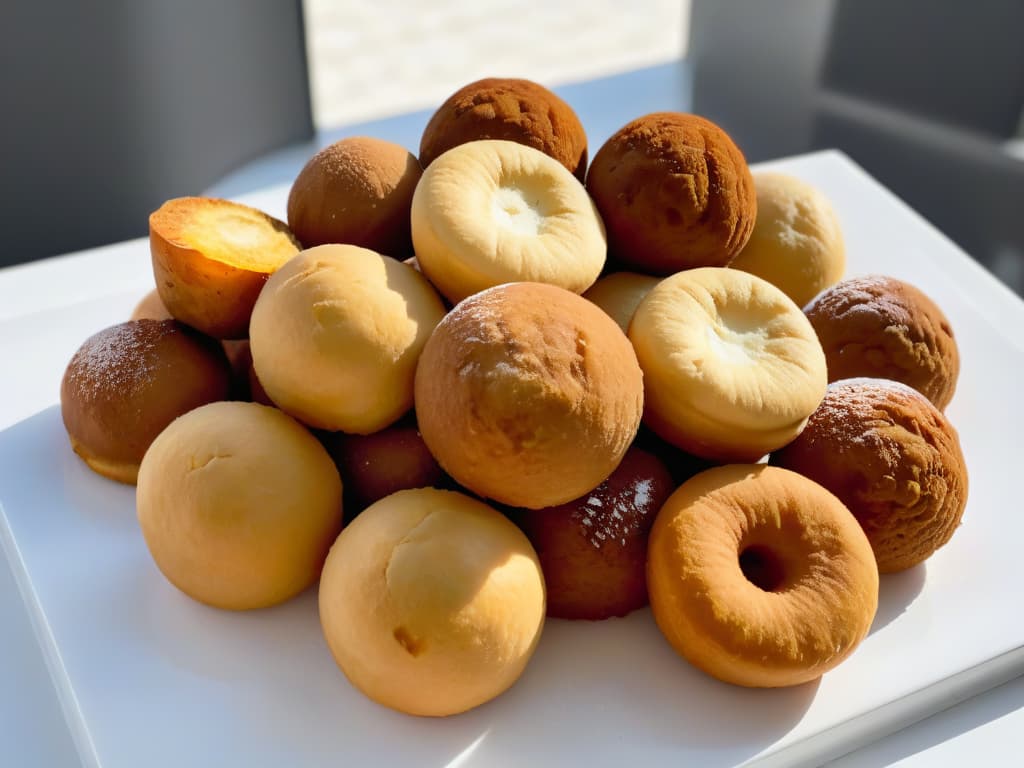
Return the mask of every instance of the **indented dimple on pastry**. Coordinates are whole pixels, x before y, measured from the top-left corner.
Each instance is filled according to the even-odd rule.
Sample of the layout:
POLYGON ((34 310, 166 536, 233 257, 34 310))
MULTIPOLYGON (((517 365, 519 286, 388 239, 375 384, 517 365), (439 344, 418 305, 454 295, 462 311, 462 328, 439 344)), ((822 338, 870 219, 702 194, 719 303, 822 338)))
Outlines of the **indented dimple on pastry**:
POLYGON ((695 455, 719 461, 753 461, 794 438, 820 400, 825 388, 825 359, 809 323, 793 302, 771 284, 741 271, 722 268, 704 268, 685 271, 664 279, 646 295, 633 316, 629 333, 645 376, 645 423, 667 441, 695 455))

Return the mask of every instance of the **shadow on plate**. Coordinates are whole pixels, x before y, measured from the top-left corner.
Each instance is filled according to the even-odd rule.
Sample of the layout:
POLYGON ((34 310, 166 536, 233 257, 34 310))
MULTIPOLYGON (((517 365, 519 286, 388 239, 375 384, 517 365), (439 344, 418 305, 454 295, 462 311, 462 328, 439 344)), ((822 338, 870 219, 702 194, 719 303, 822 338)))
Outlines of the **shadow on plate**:
POLYGON ((873 634, 886 626, 903 614, 924 589, 927 572, 925 562, 911 568, 897 573, 881 575, 880 579, 878 608, 869 634, 873 634))

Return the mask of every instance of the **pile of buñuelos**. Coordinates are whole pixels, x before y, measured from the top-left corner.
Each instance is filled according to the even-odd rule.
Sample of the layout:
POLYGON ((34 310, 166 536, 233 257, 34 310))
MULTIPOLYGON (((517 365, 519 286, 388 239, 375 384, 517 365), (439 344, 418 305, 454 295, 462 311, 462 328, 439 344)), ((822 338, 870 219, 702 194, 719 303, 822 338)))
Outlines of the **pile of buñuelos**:
POLYGON ((650 605, 659 629, 681 655, 716 678, 746 686, 787 686, 815 679, 850 655, 872 626, 881 573, 914 567, 950 539, 964 511, 968 480, 956 433, 942 412, 953 396, 960 363, 953 333, 942 311, 918 289, 888 276, 842 280, 846 252, 837 217, 821 192, 785 174, 751 174, 739 149, 721 128, 699 116, 667 112, 632 119, 589 159, 585 130, 569 105, 536 82, 491 78, 466 85, 439 108, 423 134, 418 158, 401 146, 370 137, 345 138, 313 155, 292 186, 286 224, 236 202, 198 197, 171 199, 149 217, 155 291, 142 300, 131 319, 88 338, 69 363, 61 388, 62 412, 72 447, 97 473, 137 486, 138 522, 155 563, 170 582, 196 600, 226 610, 258 609, 287 600, 318 582, 320 618, 329 649, 351 684, 385 706, 417 715, 450 715, 477 706, 512 686, 538 644, 545 618, 604 620, 650 605))

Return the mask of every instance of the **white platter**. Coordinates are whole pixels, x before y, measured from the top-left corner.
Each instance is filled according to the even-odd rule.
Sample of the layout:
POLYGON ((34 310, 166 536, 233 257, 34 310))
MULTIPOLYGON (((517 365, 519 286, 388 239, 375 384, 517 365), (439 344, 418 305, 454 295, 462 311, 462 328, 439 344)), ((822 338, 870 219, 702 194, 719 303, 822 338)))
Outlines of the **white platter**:
MULTIPOLYGON (((135 522, 132 489, 103 480, 86 469, 68 448, 57 404, 62 368, 86 335, 124 318, 151 282, 145 241, 6 273, 0 283, 0 358, 9 362, 0 409, 0 537, 16 574, 79 752, 88 768, 188 766, 451 765, 815 765, 1024 672, 1024 612, 1019 611, 1019 542, 1024 536, 1017 488, 1024 417, 1014 405, 1024 366, 1024 304, 842 155, 830 151, 770 164, 824 190, 840 213, 849 249, 849 275, 879 271, 912 281, 932 296, 948 314, 961 346, 963 369, 957 394, 947 413, 959 430, 971 475, 970 498, 962 526, 951 543, 922 567, 883 579, 880 610, 871 634, 851 659, 818 683, 779 691, 750 691, 721 684, 692 669, 667 648, 647 611, 599 624, 549 621, 537 653, 519 684, 494 702, 454 719, 428 720, 397 715, 362 698, 336 669, 321 639, 312 593, 275 609, 245 614, 222 613, 193 603, 164 582, 148 557, 135 522), (29 314, 8 309, 35 296, 39 310, 29 314)), ((287 189, 279 187, 245 200, 280 215, 287 189)))

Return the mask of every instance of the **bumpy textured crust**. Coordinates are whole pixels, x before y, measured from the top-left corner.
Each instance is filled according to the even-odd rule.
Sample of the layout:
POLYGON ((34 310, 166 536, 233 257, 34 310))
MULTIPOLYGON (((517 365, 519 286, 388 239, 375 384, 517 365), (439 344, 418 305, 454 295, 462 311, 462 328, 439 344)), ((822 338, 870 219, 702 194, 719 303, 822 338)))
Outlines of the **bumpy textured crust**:
POLYGON ((644 422, 663 439, 688 452, 715 461, 753 461, 794 439, 820 402, 826 387, 826 361, 814 332, 799 308, 774 285, 745 272, 723 268, 703 268, 685 271, 664 279, 647 294, 634 314, 629 333, 644 375, 645 397, 644 422))
POLYGON ((150 246, 155 283, 162 302, 173 317, 215 338, 230 339, 246 338, 252 309, 269 275, 300 251, 300 245, 286 225, 258 210, 230 201, 213 198, 185 197, 167 201, 149 217, 150 246))
POLYGON ((272 403, 311 426, 366 435, 384 428, 411 409, 414 373, 421 349, 445 312, 439 296, 421 274, 401 262, 353 245, 323 245, 301 252, 269 280, 254 309, 251 324, 251 350, 255 374, 272 403))
POLYGON ((415 401, 421 434, 440 465, 458 482, 478 494, 506 504, 534 509, 561 504, 591 491, 615 469, 637 432, 643 405, 643 379, 631 345, 613 321, 595 305, 563 289, 538 283, 512 283, 481 292, 458 304, 438 326, 425 347, 416 373, 415 401))
POLYGON ((215 607, 239 611, 271 606, 298 594, 316 581, 328 551, 342 526, 342 486, 335 466, 319 442, 297 422, 276 409, 252 403, 222 402, 196 409, 175 421, 156 439, 141 464, 137 493, 137 512, 143 536, 157 566, 170 582, 194 599, 215 607))
POLYGON ((744 248, 729 265, 756 275, 777 286, 801 307, 822 291, 840 280, 845 270, 845 245, 837 216, 827 198, 812 186, 795 177, 773 172, 753 173, 757 199, 757 217, 752 233, 744 248))
POLYGON ((322 149, 309 160, 294 181, 288 198, 287 215, 290 229, 307 248, 328 243, 350 243, 400 259, 412 255, 409 215, 413 193, 422 173, 418 160, 402 146, 376 138, 350 136, 322 149))
POLYGON ((95 472, 123 483, 135 484, 142 456, 159 433, 177 417, 199 406, 227 398, 230 385, 230 369, 223 350, 217 342, 173 320, 142 319, 118 324, 99 332, 85 341, 69 362, 61 384, 61 407, 63 420, 73 449, 95 472))
POLYGON ((554 158, 582 182, 585 178, 588 155, 586 134, 578 117, 568 104, 548 89, 530 80, 507 78, 486 78, 464 86, 447 99, 430 119, 421 138, 420 159, 425 168, 447 150, 467 142, 484 139, 502 139, 530 146, 554 158))
POLYGON ((597 305, 616 321, 625 334, 628 328, 636 309, 647 294, 660 280, 656 277, 628 272, 615 272, 601 278, 583 294, 585 298, 597 305))
POLYGON ((729 465, 704 471, 681 486, 663 506, 652 529, 649 542, 648 581, 652 609, 659 628, 677 652, 710 675, 727 682, 752 687, 776 687, 794 685, 816 679, 848 657, 867 634, 878 606, 878 575, 870 545, 850 512, 829 491, 795 473, 763 465, 729 465))
POLYGON ((480 502, 455 492, 418 488, 395 493, 369 507, 344 530, 331 549, 321 577, 319 596, 320 620, 327 643, 337 663, 352 684, 376 702, 408 714, 445 717, 473 708, 501 694, 518 679, 537 645, 543 627, 545 594, 542 572, 530 542, 506 517, 480 502))
POLYGON ((885 378, 902 382, 924 394, 938 408, 943 411, 954 395, 960 367, 958 348, 949 322, 939 307, 926 295, 914 286, 891 277, 874 275, 847 279, 827 290, 805 307, 804 311, 815 330, 825 351, 830 381, 859 377, 885 378))
POLYGON ((900 571, 924 561, 949 540, 960 523, 967 500, 968 484, 967 470, 956 431, 942 413, 920 393, 897 382, 875 379, 851 379, 830 384, 824 400, 799 438, 771 457, 771 463, 799 472, 828 488, 848 506, 864 529, 873 548, 881 573, 900 571))
POLYGON ((674 488, 670 473, 656 456, 636 448, 631 448, 613 473, 593 491, 564 505, 538 510, 514 510, 509 515, 524 531, 537 551, 544 574, 547 591, 547 616, 555 618, 597 620, 624 615, 647 604, 646 567, 648 535, 657 513, 674 488))
POLYGON ((745 245, 754 225, 757 207, 753 180, 742 153, 723 130, 712 122, 694 115, 666 112, 650 114, 632 121, 615 133, 596 154, 587 177, 587 188, 596 203, 607 228, 610 256, 619 262, 641 272, 663 275, 698 266, 726 266, 745 245))
POLYGON ((426 170, 414 194, 411 213, 412 234, 418 265, 440 292, 453 303, 489 287, 513 281, 546 282, 580 294, 594 283, 605 263, 607 248, 602 222, 584 187, 555 160, 536 150, 510 141, 486 140, 459 145, 437 160, 426 170))

